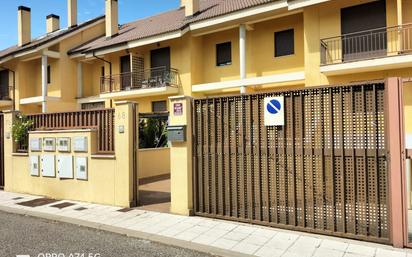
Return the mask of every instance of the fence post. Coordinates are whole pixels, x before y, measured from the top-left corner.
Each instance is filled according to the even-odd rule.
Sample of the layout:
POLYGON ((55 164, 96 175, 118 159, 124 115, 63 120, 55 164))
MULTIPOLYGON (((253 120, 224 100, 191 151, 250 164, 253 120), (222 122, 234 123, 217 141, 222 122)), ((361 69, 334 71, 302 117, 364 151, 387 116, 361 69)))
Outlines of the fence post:
POLYGON ((404 152, 403 117, 402 84, 399 78, 388 78, 386 84, 386 109, 388 132, 387 131, 388 140, 389 164, 388 170, 389 174, 388 178, 389 182, 389 192, 390 222, 391 241, 394 247, 404 247, 405 224, 406 220, 405 214, 404 197, 405 184, 404 167, 405 156, 404 152))
POLYGON ((169 97, 170 108, 171 108, 169 120, 169 126, 186 126, 186 142, 172 142, 170 150, 171 174, 171 212, 174 213, 184 215, 193 215, 193 192, 192 169, 192 121, 191 117, 192 109, 192 99, 187 96, 177 96, 173 97, 169 97))
POLYGON ((115 139, 116 172, 115 179, 115 204, 121 206, 128 206, 132 207, 137 205, 138 201, 137 178, 137 152, 136 139, 138 142, 138 130, 136 129, 138 116, 137 111, 138 108, 136 103, 127 101, 115 102, 115 133, 114 131, 115 139))
POLYGON ((4 136, 4 184, 5 182, 4 189, 6 191, 12 191, 13 189, 12 179, 13 173, 12 171, 13 167, 12 159, 12 155, 16 149, 16 145, 13 139, 12 134, 12 125, 18 112, 16 111, 4 111, 4 122, 3 124, 4 128, 3 130, 4 136))

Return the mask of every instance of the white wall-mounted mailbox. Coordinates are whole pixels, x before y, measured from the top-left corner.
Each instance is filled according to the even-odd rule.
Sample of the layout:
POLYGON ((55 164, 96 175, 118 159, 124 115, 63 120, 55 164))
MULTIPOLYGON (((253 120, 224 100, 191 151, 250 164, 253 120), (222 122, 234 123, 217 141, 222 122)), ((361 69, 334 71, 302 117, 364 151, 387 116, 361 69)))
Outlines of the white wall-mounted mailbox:
POLYGON ((58 138, 57 141, 57 150, 61 152, 70 152, 71 147, 70 146, 70 138, 58 138))
POLYGON ((76 178, 80 180, 87 180, 88 178, 88 170, 87 157, 76 157, 76 178))
POLYGON ((44 145, 43 147, 44 151, 55 151, 55 140, 56 142, 55 138, 44 138, 43 141, 43 145, 44 145))
POLYGON ((37 155, 32 155, 34 156, 30 156, 30 175, 33 176, 39 176, 39 156, 37 155))
POLYGON ((73 171, 73 157, 70 155, 57 155, 56 160, 57 158, 57 167, 58 177, 64 179, 72 179, 74 178, 73 171))
POLYGON ((42 143, 41 145, 42 139, 40 138, 31 138, 30 141, 30 150, 33 151, 41 151, 41 147, 42 143))
POLYGON ((41 156, 41 172, 43 177, 55 177, 55 156, 51 154, 45 154, 41 156))
POLYGON ((87 137, 79 136, 78 137, 74 137, 74 145, 73 150, 76 152, 87 152, 88 150, 87 137))

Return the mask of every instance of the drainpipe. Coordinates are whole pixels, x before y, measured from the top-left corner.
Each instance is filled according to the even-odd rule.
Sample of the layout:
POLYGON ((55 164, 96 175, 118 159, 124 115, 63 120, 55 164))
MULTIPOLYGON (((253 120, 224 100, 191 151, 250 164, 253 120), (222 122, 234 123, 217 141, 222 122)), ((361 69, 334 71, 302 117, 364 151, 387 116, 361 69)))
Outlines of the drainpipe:
POLYGON ((112 64, 111 62, 104 59, 95 55, 95 52, 93 52, 93 57, 95 57, 97 59, 109 64, 109 72, 111 78, 112 75, 112 64))
POLYGON ((12 94, 13 95, 12 98, 13 102, 12 100, 12 109, 14 112, 16 108, 15 105, 15 85, 16 81, 15 76, 15 71, 7 68, 5 67, 0 67, 1 68, 6 70, 12 73, 13 75, 13 79, 12 94))
MULTIPOLYGON (((246 79, 246 26, 243 24, 241 24, 239 28, 239 47, 240 53, 239 51, 240 61, 240 78, 241 80, 246 79)), ((241 86, 240 91, 241 94, 245 94, 246 92, 246 88, 245 86, 241 86)))

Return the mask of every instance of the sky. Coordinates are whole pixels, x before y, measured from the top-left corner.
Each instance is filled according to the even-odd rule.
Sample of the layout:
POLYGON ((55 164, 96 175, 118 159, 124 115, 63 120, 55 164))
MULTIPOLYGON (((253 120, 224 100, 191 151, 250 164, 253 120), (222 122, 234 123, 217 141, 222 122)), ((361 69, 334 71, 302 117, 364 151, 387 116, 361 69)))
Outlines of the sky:
MULTIPOLYGON (((60 16, 60 24, 61 28, 67 27, 67 0, 0 0, 0 50, 17 44, 17 8, 21 5, 26 6, 31 8, 32 34, 33 39, 46 33, 46 16, 50 14, 55 14, 60 16)), ((179 7, 179 0, 119 0, 119 23, 121 24, 179 7)), ((78 0, 78 22, 85 21, 104 14, 104 10, 105 0, 78 0)))

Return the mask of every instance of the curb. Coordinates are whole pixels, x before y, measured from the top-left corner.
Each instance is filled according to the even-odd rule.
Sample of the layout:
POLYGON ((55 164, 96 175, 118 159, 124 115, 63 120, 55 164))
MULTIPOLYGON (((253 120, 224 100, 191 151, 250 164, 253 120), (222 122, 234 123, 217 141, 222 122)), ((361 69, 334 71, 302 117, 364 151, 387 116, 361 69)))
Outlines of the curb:
POLYGON ((30 210, 26 210, 3 206, 0 206, 0 211, 12 214, 15 214, 33 217, 76 225, 83 227, 104 231, 140 239, 147 240, 161 244, 183 248, 217 256, 238 257, 249 257, 254 255, 245 254, 219 248, 182 240, 143 232, 125 228, 121 228, 110 225, 103 224, 81 220, 74 218, 65 217, 57 215, 45 213, 42 213, 30 210))

